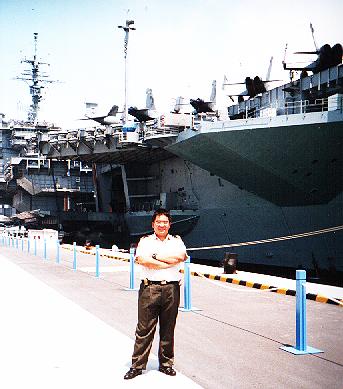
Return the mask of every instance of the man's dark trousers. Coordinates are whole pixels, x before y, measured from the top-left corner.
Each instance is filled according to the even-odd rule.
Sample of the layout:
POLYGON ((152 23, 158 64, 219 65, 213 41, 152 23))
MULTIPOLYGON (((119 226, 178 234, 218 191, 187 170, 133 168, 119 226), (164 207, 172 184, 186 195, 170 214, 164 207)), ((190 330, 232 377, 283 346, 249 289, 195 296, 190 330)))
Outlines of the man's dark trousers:
POLYGON ((152 283, 146 286, 142 280, 139 291, 138 306, 138 322, 136 330, 136 338, 132 360, 132 367, 138 369, 145 369, 147 364, 158 320, 160 328, 159 333, 160 337, 158 357, 160 366, 171 367, 174 361, 174 332, 180 299, 180 287, 178 282, 170 283, 164 285, 152 283))

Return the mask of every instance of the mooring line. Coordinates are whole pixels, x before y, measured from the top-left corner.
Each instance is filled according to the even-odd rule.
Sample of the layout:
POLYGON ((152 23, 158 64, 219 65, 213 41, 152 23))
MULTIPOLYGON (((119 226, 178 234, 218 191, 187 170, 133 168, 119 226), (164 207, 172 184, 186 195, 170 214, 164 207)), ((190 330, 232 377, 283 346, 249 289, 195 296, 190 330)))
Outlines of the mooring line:
POLYGON ((209 246, 205 247, 187 248, 187 251, 195 251, 215 249, 235 247, 254 245, 273 242, 282 241, 286 240, 302 238, 322 234, 334 232, 338 231, 343 230, 343 225, 339 225, 334 227, 308 232, 280 237, 273 238, 246 242, 236 243, 223 245, 209 246))

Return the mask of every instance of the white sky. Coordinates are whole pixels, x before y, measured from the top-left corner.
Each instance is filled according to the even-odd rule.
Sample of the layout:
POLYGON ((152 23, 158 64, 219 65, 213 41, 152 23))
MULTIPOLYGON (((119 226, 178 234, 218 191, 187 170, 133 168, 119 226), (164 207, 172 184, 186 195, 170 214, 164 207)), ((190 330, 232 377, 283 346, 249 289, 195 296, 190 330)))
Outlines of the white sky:
MULTIPOLYGON (((274 57, 271 78, 288 80, 288 72, 283 70, 281 63, 287 41, 289 57, 296 50, 313 50, 314 46, 309 25, 313 23, 317 45, 343 43, 343 29, 342 24, 343 0, 247 0, 243 1, 231 0, 130 0, 0 0, 0 43, 1 61, 0 84, 0 112, 4 112, 7 118, 26 118, 27 114, 23 107, 28 107, 31 101, 27 84, 14 79, 28 66, 19 62, 25 57, 31 58, 33 54, 33 33, 38 31, 38 58, 52 65, 47 70, 52 79, 62 81, 48 86, 45 99, 41 105, 41 118, 63 126, 76 126, 76 119, 84 116, 84 101, 99 103, 98 114, 106 114, 112 105, 116 104, 122 108, 124 101, 124 62, 123 51, 124 31, 116 27, 125 24, 125 19, 134 19, 137 30, 130 34, 128 62, 129 84, 128 105, 145 107, 146 88, 152 88, 156 107, 160 111, 170 111, 177 96, 210 99, 212 79, 217 79, 218 93, 225 73, 230 82, 243 82, 246 76, 266 76, 270 58, 274 57)), ((310 56, 296 56, 298 61, 316 59, 310 56)), ((226 96, 227 106, 231 102, 226 96)))

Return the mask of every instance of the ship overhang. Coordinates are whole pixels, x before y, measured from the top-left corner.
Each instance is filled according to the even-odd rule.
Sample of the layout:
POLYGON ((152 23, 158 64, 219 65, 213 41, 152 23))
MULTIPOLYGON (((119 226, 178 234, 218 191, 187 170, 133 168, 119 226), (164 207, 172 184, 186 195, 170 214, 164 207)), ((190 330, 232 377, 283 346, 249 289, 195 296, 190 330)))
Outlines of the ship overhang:
POLYGON ((174 143, 165 148, 179 157, 189 160, 204 169, 246 190, 281 206, 319 204, 326 203, 343 190, 343 165, 342 161, 343 151, 343 115, 341 110, 332 111, 287 115, 265 118, 258 118, 226 121, 208 124, 204 123, 195 130, 187 130, 182 132, 174 143))
POLYGON ((81 160, 88 163, 106 163, 123 164, 133 162, 154 162, 170 158, 173 154, 162 148, 149 145, 134 144, 123 147, 117 147, 113 140, 106 145, 99 142, 80 142, 72 147, 68 144, 64 145, 62 144, 58 149, 56 146, 52 147, 50 143, 46 141, 40 141, 40 151, 49 159, 68 160, 66 159, 77 160, 81 160))

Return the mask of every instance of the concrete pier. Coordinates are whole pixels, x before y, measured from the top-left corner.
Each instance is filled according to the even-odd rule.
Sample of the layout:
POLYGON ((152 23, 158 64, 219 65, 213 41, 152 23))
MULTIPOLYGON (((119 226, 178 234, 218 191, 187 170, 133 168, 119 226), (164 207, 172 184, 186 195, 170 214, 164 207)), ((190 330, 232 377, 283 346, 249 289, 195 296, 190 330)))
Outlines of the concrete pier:
MULTIPOLYGON (((61 250, 59 264, 55 260, 54 245, 48 247, 46 260, 38 247, 37 255, 22 252, 20 248, 0 247, 0 270, 1 316, 0 323, 1 365, 0 386, 7 389, 28 387, 41 388, 112 388, 131 387, 150 388, 156 385, 167 387, 201 388, 341 388, 343 380, 343 311, 342 306, 323 304, 313 301, 307 302, 307 336, 309 345, 324 350, 323 354, 294 356, 279 349, 284 345, 295 345, 295 297, 217 281, 210 281, 202 277, 191 277, 193 305, 202 310, 192 312, 180 312, 176 328, 175 351, 175 367, 178 373, 176 377, 168 377, 158 372, 157 345, 155 340, 147 370, 140 376, 131 381, 124 381, 123 376, 130 366, 137 312, 137 292, 124 290, 129 286, 129 263, 101 257, 99 267, 99 277, 95 277, 95 256, 77 253, 77 269, 73 270, 73 251, 61 250)), ((342 288, 338 288, 334 292, 339 299, 342 288)), ((137 271, 135 283, 139 284, 137 271)))

